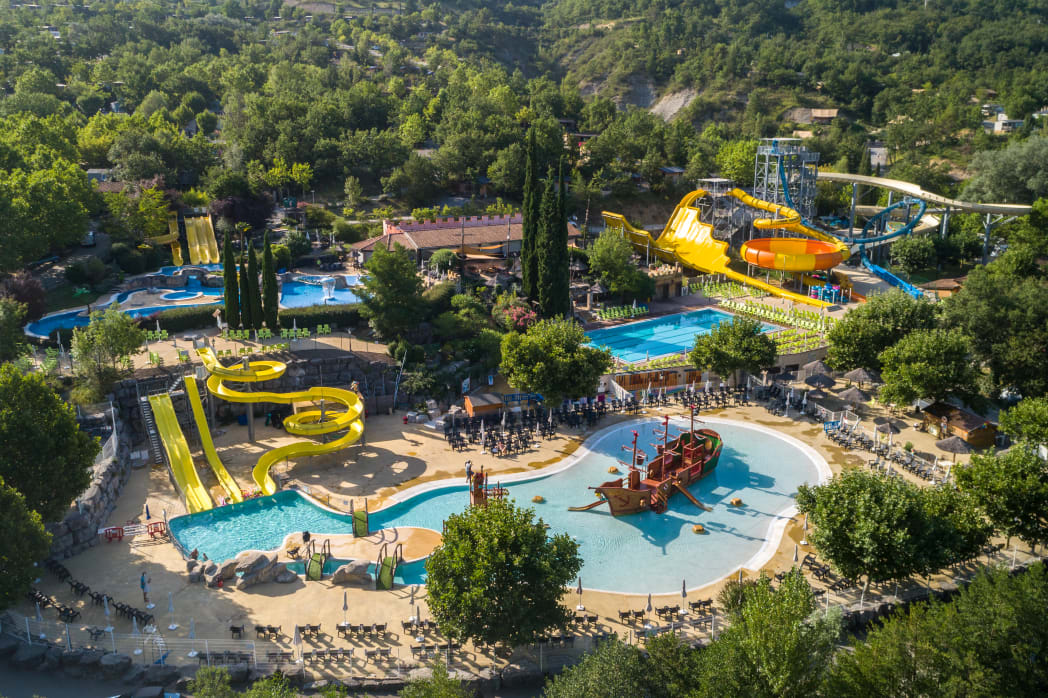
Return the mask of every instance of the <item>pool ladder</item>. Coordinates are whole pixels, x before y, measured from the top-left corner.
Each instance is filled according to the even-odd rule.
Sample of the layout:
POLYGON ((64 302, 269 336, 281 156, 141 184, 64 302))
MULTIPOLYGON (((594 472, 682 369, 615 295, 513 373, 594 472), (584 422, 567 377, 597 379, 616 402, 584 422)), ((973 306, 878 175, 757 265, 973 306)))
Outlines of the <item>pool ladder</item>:
POLYGON ((377 589, 389 590, 393 588, 396 570, 403 558, 403 543, 398 543, 395 548, 392 555, 387 555, 388 543, 384 543, 381 548, 376 562, 375 583, 377 589))

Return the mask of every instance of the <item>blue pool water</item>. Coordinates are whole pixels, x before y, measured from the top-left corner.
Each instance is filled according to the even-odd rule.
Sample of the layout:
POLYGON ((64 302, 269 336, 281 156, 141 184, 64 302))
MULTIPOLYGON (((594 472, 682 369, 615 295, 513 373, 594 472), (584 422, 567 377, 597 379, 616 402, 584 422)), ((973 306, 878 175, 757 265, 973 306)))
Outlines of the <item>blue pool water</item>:
POLYGON ((323 287, 318 283, 304 283, 300 281, 285 281, 282 286, 280 305, 286 308, 296 308, 330 304, 345 304, 358 302, 358 298, 352 289, 333 289, 333 297, 326 301, 323 287))
POLYGON ((223 268, 221 264, 206 264, 175 266, 169 266, 161 267, 157 273, 167 276, 174 276, 180 269, 194 268, 205 269, 211 272, 220 272, 223 268))
MULTIPOLYGON (((708 308, 701 310, 655 318, 586 332, 590 345, 609 348, 614 356, 622 361, 629 363, 690 350, 693 346, 695 335, 706 334, 722 322, 729 321, 735 316, 722 311, 708 308)), ((766 323, 762 325, 765 332, 778 328, 766 323)))
MULTIPOLYGON (((722 435, 725 445, 716 471, 688 489, 713 512, 704 512, 679 495, 672 498, 669 512, 613 517, 602 507, 585 512, 568 512, 568 507, 590 503, 595 495, 587 488, 612 478, 607 469, 615 465, 634 428, 640 433, 639 443, 652 455, 657 420, 635 420, 605 430, 585 444, 589 448, 570 467, 549 475, 505 483, 516 502, 534 509, 554 532, 566 532, 577 539, 584 562, 582 576, 586 587, 629 593, 664 593, 679 589, 685 579, 690 589, 720 579, 761 552, 771 525, 790 507, 799 484, 819 481, 820 467, 796 442, 759 427, 735 421, 711 419, 707 423, 722 435), (690 528, 700 522, 710 534, 697 536, 690 528), (733 508, 728 501, 739 496, 746 506, 733 508), (539 505, 530 502, 536 494, 547 500, 539 505)), ((231 558, 241 551, 278 549, 288 533, 308 530, 316 536, 352 532, 350 517, 321 508, 294 491, 283 491, 272 496, 173 519, 170 523, 171 532, 187 550, 198 549, 217 561, 231 558)), ((468 507, 468 493, 463 478, 394 504, 371 514, 371 530, 399 526, 416 526, 440 531, 445 517, 468 507)))

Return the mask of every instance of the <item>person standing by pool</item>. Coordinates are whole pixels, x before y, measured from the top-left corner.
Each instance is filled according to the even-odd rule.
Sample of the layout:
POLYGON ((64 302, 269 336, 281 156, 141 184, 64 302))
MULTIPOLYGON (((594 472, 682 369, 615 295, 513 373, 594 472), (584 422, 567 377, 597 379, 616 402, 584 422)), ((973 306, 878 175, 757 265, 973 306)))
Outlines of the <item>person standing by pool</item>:
POLYGON ((143 570, 140 579, 140 587, 142 591, 144 603, 148 605, 149 603, 148 595, 149 591, 149 584, 151 580, 147 576, 146 570, 143 570))
POLYGON ((471 460, 466 460, 465 465, 466 477, 467 483, 471 482, 472 476, 472 464, 471 460))

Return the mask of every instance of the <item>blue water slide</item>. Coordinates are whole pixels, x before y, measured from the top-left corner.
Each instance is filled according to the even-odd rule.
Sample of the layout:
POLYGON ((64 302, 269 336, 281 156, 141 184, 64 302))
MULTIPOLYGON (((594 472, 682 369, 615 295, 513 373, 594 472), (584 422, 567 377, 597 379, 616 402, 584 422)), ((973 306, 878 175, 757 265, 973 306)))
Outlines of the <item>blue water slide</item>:
POLYGON ((859 244, 860 259, 863 266, 880 279, 902 290, 912 297, 920 299, 925 297, 924 292, 910 283, 871 261, 865 253, 865 244, 885 241, 909 234, 921 220, 928 205, 922 200, 905 199, 882 210, 868 220, 864 226, 861 237, 851 241, 859 244), (895 230, 882 235, 869 237, 869 232, 885 217, 893 210, 904 206, 908 207, 915 203, 920 206, 917 215, 904 225, 895 230))

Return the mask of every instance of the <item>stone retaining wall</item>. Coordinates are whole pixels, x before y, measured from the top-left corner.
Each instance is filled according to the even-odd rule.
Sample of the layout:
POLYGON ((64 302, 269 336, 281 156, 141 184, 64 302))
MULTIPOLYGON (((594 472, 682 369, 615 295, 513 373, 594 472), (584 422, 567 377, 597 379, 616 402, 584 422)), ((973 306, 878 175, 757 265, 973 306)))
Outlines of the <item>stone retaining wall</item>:
POLYGON ((131 468, 130 448, 131 444, 130 435, 118 413, 114 417, 116 432, 116 448, 111 458, 103 458, 94 465, 91 483, 86 491, 82 494, 60 522, 49 523, 45 527, 53 536, 50 557, 56 559, 67 558, 100 543, 100 538, 97 533, 115 507, 120 493, 130 474, 131 468))

